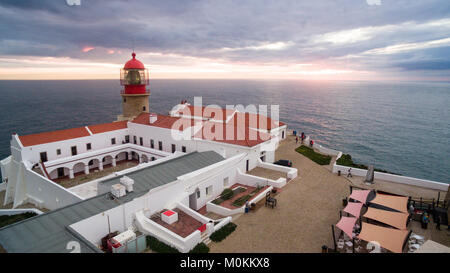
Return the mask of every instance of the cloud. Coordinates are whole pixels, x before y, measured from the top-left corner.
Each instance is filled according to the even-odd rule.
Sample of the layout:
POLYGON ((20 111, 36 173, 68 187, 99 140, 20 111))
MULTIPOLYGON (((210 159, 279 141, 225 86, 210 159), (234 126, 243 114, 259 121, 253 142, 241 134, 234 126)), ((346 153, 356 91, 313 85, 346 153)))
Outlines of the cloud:
MULTIPOLYGON (((67 5, 64 0, 22 1, 5 0, 0 2, 0 57, 18 59, 31 56, 40 57, 68 58, 82 62, 123 64, 129 57, 129 53, 133 47, 144 63, 165 68, 192 67, 202 71, 209 68, 205 62, 216 64, 214 71, 219 71, 218 67, 238 67, 237 72, 246 67, 267 67, 263 70, 277 69, 281 73, 296 74, 296 65, 309 64, 307 68, 302 66, 301 73, 308 74, 307 69, 313 71, 373 71, 380 74, 403 73, 407 78, 409 69, 398 70, 400 63, 423 62, 439 59, 445 61, 450 59, 449 55, 429 56, 431 49, 447 47, 450 36, 450 7, 446 0, 412 1, 401 0, 389 2, 357 0, 301 1, 294 0, 202 1, 198 0, 186 1, 169 0, 165 1, 133 0, 123 1, 115 0, 103 1, 83 0, 82 5, 74 7, 67 5), (294 70, 286 70, 281 67, 288 67, 294 70)), ((431 66, 422 65, 423 70, 431 66)))

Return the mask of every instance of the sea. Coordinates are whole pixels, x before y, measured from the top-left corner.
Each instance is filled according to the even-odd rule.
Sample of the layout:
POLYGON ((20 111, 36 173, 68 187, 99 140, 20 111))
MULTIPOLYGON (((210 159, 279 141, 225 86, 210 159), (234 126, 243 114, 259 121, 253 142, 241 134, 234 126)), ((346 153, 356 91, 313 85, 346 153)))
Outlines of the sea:
MULTIPOLYGON (((267 105, 269 112, 278 105, 280 120, 288 124, 289 129, 304 132, 321 145, 350 154, 355 162, 399 174, 446 183, 450 183, 450 83, 440 82, 315 81, 277 80, 150 80, 150 111, 166 115, 172 107, 185 99, 192 103, 195 97, 202 97, 203 106, 214 104, 224 107, 228 105, 267 105)), ((121 112, 120 84, 118 80, 97 80, 13 81, 0 81, 0 160, 10 155, 10 142, 12 132, 22 135, 77 127, 114 121, 121 112)))

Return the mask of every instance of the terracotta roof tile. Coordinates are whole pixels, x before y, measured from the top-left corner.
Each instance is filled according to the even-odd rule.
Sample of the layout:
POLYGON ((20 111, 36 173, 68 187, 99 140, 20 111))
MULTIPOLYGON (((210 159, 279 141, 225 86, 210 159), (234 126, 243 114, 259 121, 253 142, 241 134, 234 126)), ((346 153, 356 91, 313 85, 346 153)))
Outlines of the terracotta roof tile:
POLYGON ((127 128, 127 121, 120 121, 118 122, 107 123, 101 124, 88 126, 89 130, 94 134, 102 133, 112 131, 123 129, 127 128))
POLYGON ((42 144, 49 143, 71 139, 82 137, 90 136, 89 132, 87 131, 85 127, 79 127, 81 128, 76 128, 46 132, 21 136, 19 138, 23 146, 27 147, 28 146, 38 145, 42 144))
POLYGON ((170 129, 177 127, 178 130, 182 131, 192 126, 197 122, 199 122, 199 121, 192 119, 186 119, 178 117, 174 117, 163 115, 157 115, 157 120, 153 123, 151 125, 149 120, 150 114, 148 113, 142 113, 131 122, 139 124, 163 128, 170 129), (179 121, 181 126, 176 126, 178 125, 174 123, 178 121, 179 121))
POLYGON ((266 133, 262 133, 247 127, 237 126, 232 125, 234 124, 224 124, 213 122, 205 122, 203 128, 198 132, 194 136, 194 137, 203 139, 208 140, 242 146, 252 147, 267 141, 272 137, 266 133))

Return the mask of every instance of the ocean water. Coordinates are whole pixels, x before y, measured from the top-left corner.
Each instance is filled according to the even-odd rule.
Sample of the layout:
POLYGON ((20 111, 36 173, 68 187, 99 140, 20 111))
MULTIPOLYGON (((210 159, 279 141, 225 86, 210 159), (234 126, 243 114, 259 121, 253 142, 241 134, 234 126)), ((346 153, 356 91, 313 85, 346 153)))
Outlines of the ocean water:
MULTIPOLYGON (((165 115, 172 107, 183 99, 188 99, 192 104, 194 96, 202 96, 204 105, 215 104, 222 106, 242 104, 269 105, 280 105, 280 119, 288 124, 288 128, 303 131, 324 146, 350 153, 356 163, 371 164, 378 168, 409 176, 450 183, 450 83, 390 83, 370 82, 239 80, 151 80, 150 110, 165 115)), ((20 135, 114 121, 121 110, 120 86, 118 80, 89 80, 85 81, 0 81, 0 159, 10 155, 9 144, 12 132, 20 135)))

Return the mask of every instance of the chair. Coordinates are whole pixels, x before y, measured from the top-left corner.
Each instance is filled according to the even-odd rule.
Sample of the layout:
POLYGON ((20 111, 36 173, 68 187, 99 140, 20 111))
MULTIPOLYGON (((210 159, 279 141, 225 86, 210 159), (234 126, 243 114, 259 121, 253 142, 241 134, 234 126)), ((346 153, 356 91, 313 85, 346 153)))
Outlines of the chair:
POLYGON ((271 206, 273 209, 277 204, 277 200, 274 198, 270 196, 270 192, 269 190, 266 194, 266 197, 265 206, 271 206))

